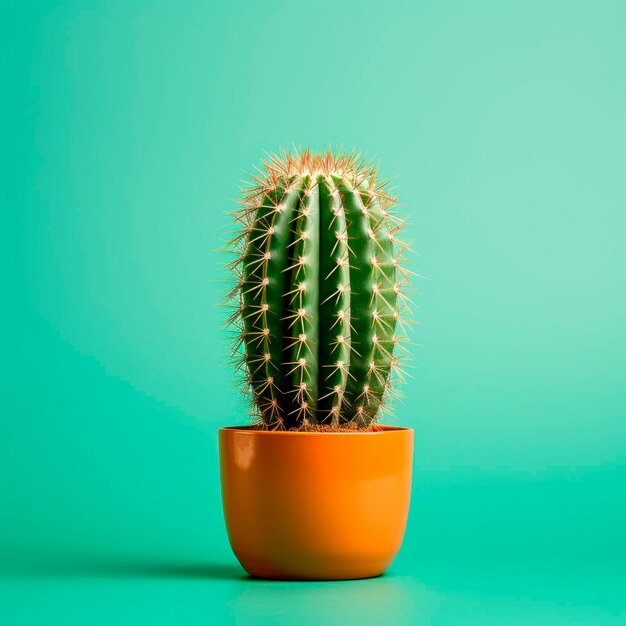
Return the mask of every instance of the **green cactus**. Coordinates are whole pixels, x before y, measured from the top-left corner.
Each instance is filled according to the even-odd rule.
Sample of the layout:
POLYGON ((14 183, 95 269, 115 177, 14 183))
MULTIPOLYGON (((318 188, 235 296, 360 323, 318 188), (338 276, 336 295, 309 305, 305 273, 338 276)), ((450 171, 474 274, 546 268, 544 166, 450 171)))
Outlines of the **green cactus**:
POLYGON ((386 184, 377 182, 377 169, 354 154, 333 154, 315 155, 307 151, 300 155, 273 155, 245 191, 241 209, 235 215, 239 229, 231 243, 237 255, 231 266, 238 280, 231 294, 235 309, 229 320, 238 323, 234 355, 243 354, 242 368, 261 426, 274 429, 305 429, 323 424, 334 428, 350 425, 361 428, 370 427, 389 398, 391 374, 400 370, 395 352, 402 327, 401 309, 405 299, 402 289, 410 273, 399 261, 407 247, 396 238, 403 222, 389 211, 395 200, 386 192, 386 184))

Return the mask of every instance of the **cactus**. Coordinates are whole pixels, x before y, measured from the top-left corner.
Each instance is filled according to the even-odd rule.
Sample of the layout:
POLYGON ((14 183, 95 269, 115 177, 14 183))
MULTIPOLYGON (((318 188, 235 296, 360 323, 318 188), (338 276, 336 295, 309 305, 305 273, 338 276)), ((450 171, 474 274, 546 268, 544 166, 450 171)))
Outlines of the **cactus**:
POLYGON ((237 323, 234 355, 243 355, 241 366, 260 426, 272 429, 370 427, 389 402, 392 373, 401 371, 395 353, 404 323, 401 314, 406 297, 402 290, 410 274, 400 261, 407 246, 396 237, 404 223, 389 211, 395 201, 387 191, 387 184, 377 181, 377 168, 355 154, 331 153, 315 155, 307 151, 297 155, 272 155, 245 190, 241 208, 234 215, 239 229, 230 243, 237 258, 229 265, 236 275, 236 284, 230 293, 234 309, 229 321, 237 323))

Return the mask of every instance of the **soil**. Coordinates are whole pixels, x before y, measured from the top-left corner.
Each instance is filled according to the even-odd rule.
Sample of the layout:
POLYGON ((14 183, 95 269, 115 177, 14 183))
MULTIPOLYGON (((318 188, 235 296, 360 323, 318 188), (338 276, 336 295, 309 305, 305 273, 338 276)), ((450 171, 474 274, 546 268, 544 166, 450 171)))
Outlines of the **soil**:
MULTIPOLYGON (((338 426, 334 426, 322 424, 308 424, 298 428, 286 429, 282 432, 300 432, 323 433, 334 433, 357 432, 378 432, 384 430, 379 426, 375 425, 370 425, 366 427, 359 427, 355 424, 343 424, 338 426)), ((275 430, 263 425, 254 425, 250 427, 255 430, 275 430)))

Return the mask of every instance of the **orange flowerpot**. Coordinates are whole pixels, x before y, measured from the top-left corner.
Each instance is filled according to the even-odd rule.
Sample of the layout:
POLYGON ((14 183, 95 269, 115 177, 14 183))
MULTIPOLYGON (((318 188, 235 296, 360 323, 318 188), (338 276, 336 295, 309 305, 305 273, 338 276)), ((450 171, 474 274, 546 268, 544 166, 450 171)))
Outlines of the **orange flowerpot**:
POLYGON ((375 431, 326 433, 263 431, 244 427, 220 428, 219 436, 222 492, 225 521, 232 549, 243 567, 251 575, 266 578, 324 580, 374 577, 383 573, 398 552, 404 535, 410 499, 413 445, 413 429, 377 426, 375 431))

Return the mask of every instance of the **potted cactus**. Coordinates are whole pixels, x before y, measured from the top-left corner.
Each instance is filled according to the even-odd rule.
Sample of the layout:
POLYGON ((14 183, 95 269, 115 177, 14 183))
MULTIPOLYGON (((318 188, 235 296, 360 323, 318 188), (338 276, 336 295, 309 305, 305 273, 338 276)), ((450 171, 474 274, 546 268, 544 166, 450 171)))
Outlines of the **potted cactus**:
POLYGON ((389 402, 392 380, 399 371, 397 351, 402 325, 403 288, 410 274, 400 260, 407 246, 396 239, 402 223, 392 212, 394 201, 377 177, 377 168, 354 154, 336 153, 317 154, 305 153, 272 155, 245 190, 241 208, 235 213, 237 231, 231 244, 236 256, 231 266, 237 281, 230 295, 236 339, 233 354, 244 377, 255 421, 247 426, 220 429, 219 436, 223 505, 227 530, 233 551, 246 571, 255 576, 282 579, 337 579, 362 578, 380 575, 394 559, 403 538, 410 499, 413 441, 412 429, 378 425, 377 420, 389 402))

